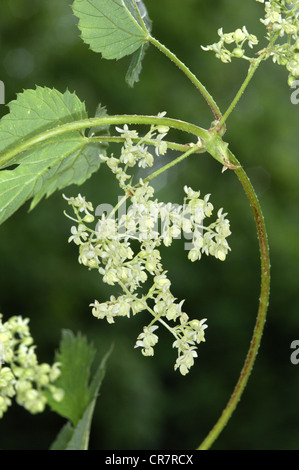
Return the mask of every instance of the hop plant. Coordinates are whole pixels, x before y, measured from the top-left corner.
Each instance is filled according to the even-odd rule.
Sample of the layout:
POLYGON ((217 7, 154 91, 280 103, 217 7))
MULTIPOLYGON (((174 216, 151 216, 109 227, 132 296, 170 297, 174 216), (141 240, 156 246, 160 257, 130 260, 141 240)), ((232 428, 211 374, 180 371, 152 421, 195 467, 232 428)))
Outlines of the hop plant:
POLYGON ((59 362, 52 365, 45 363, 39 364, 36 355, 34 341, 30 333, 28 324, 30 319, 24 319, 20 316, 14 316, 3 322, 3 317, 0 313, 0 419, 12 403, 12 398, 15 398, 17 403, 22 406, 33 414, 43 412, 47 403, 47 400, 43 392, 48 389, 56 401, 60 401, 63 397, 63 392, 54 385, 55 380, 59 377, 60 373, 59 362))
POLYGON ((214 210, 209 194, 201 198, 200 193, 187 186, 184 187, 185 197, 182 205, 160 203, 155 196, 154 188, 149 184, 150 178, 140 178, 137 184, 133 185, 129 169, 137 165, 143 168, 152 167, 154 159, 145 142, 150 141, 155 148, 156 156, 163 155, 167 149, 167 143, 163 140, 169 129, 159 126, 151 126, 150 131, 143 137, 139 137, 138 132, 125 126, 123 129, 115 127, 124 140, 119 158, 100 156, 111 170, 124 193, 120 203, 108 214, 104 213, 97 222, 94 229, 89 225, 95 221, 93 205, 80 194, 76 197, 64 197, 73 209, 75 217, 65 214, 77 223, 71 227, 69 242, 74 242, 79 248, 79 263, 98 271, 105 283, 120 286, 123 292, 119 297, 111 296, 107 302, 94 301, 91 305, 93 316, 99 319, 106 319, 112 325, 117 317, 129 317, 146 310, 152 317, 152 321, 144 327, 137 339, 135 347, 140 348, 143 356, 154 356, 154 348, 158 341, 158 322, 168 329, 174 337, 173 347, 177 349, 178 355, 174 368, 179 370, 184 376, 189 371, 197 354, 197 345, 205 340, 206 319, 200 320, 190 320, 188 316, 182 309, 183 301, 178 301, 171 291, 171 282, 162 264, 160 250, 161 245, 169 246, 184 233, 190 241, 187 245, 188 257, 192 262, 199 260, 203 254, 210 255, 224 261, 230 248, 226 239, 231 233, 228 219, 222 209, 218 211, 216 221, 205 225, 204 220, 210 218, 214 210), (128 199, 132 202, 128 210, 117 219, 116 215, 117 209, 128 199), (150 281, 146 294, 143 288, 146 282, 150 281), (138 242, 138 249, 132 247, 132 241, 138 242))

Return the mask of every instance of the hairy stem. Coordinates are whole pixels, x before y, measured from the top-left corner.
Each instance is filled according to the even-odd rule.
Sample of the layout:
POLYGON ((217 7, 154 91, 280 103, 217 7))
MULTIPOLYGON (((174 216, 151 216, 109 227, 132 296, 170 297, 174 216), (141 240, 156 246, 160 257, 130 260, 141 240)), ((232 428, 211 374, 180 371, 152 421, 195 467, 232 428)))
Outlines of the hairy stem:
MULTIPOLYGON (((122 143, 126 140, 125 137, 117 136, 96 136, 92 137, 88 137, 89 141, 94 142, 101 142, 118 143, 122 143)), ((167 148, 174 150, 184 152, 185 150, 189 148, 189 144, 181 144, 164 140, 163 141, 167 144, 167 148)), ((156 145, 156 140, 154 139, 145 139, 144 142, 147 145, 156 145)), ((206 150, 200 149, 202 148, 197 147, 195 151, 195 153, 202 153, 206 150)), ((140 140, 140 138, 132 138, 133 143, 141 141, 140 140)))
POLYGON ((264 58, 266 54, 266 53, 260 55, 257 59, 253 60, 249 68, 248 73, 244 81, 232 102, 225 113, 224 114, 221 118, 219 124, 219 128, 221 128, 224 124, 231 113, 237 104, 244 92, 252 78, 257 69, 261 62, 264 58))
POLYGON ((220 120, 222 115, 218 106, 213 98, 202 83, 199 80, 190 70, 183 62, 165 46, 157 40, 150 35, 149 41, 163 53, 173 62, 174 62, 179 69, 184 73, 200 92, 210 107, 216 119, 220 120))
MULTIPOLYGON (((0 167, 7 164, 11 160, 19 154, 31 148, 36 145, 61 135, 75 131, 79 131, 83 129, 100 126, 128 124, 147 125, 162 125, 183 131, 192 134, 205 140, 208 135, 208 131, 197 126, 183 121, 164 117, 135 115, 116 115, 114 116, 107 116, 76 121, 61 125, 41 133, 24 141, 23 139, 15 146, 4 153, 0 157, 0 167)), ((88 141, 88 137, 82 135, 80 136, 88 141)))
MULTIPOLYGON (((198 450, 205 450, 209 449, 225 426, 232 415, 238 403, 245 388, 256 358, 261 340, 267 313, 270 289, 270 264, 269 249, 266 229, 263 215, 258 198, 244 169, 241 167, 234 170, 244 189, 252 209, 255 221, 258 236, 260 253, 261 267, 261 286, 259 304, 257 317, 249 349, 238 381, 231 397, 217 422, 203 442, 198 448, 198 450)), ((234 165, 239 166, 238 160, 231 153, 230 160, 234 165)))

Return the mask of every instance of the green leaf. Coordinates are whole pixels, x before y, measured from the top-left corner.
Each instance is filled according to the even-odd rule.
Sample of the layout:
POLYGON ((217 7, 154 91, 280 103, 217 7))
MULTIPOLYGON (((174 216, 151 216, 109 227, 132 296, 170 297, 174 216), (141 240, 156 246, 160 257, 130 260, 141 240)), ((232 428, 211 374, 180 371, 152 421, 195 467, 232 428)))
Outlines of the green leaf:
MULTIPOLYGON (((108 125, 104 125, 106 126, 97 126, 91 127, 88 136, 91 137, 96 134, 98 136, 104 135, 106 136, 110 134, 109 130, 110 126, 108 125)), ((106 108, 100 104, 97 107, 96 112, 94 117, 98 118, 108 116, 106 108)), ((108 145, 107 143, 102 143, 103 146, 108 145)))
POLYGON ((90 372, 95 353, 93 346, 87 343, 86 339, 79 334, 75 337, 71 331, 63 330, 59 353, 55 359, 61 362, 61 375, 55 383, 56 386, 64 390, 64 399, 60 402, 56 402, 51 395, 47 393, 48 402, 53 411, 71 420, 66 423, 58 434, 50 449, 53 450, 87 450, 93 413, 101 384, 105 374, 106 362, 111 352, 111 350, 105 355, 92 378, 90 372))
POLYGON ((134 86, 134 83, 139 81, 139 76, 141 72, 142 66, 142 62, 147 44, 146 44, 142 46, 132 55, 132 57, 125 79, 129 86, 132 87, 134 86))
POLYGON ((137 20, 141 18, 147 30, 147 31, 151 32, 152 23, 150 19, 145 5, 143 1, 144 0, 123 0, 128 9, 129 9, 136 18, 137 20), (136 6, 137 6, 138 12, 137 14, 136 6))
POLYGON ((63 330, 59 353, 56 357, 56 362, 61 363, 61 374, 55 383, 57 387, 63 389, 64 393, 64 397, 62 401, 58 402, 50 398, 49 403, 53 411, 70 420, 75 426, 83 415, 86 408, 92 399, 92 395, 89 389, 90 371, 95 355, 95 351, 94 347, 88 344, 85 337, 82 337, 79 333, 76 337, 70 330, 63 330))
POLYGON ((69 421, 63 427, 57 436, 50 448, 50 450, 88 450, 89 437, 90 433, 90 429, 96 400, 94 399, 87 407, 82 417, 74 429, 69 421))
MULTIPOLYGON (((149 43, 144 43, 138 50, 133 53, 132 57, 126 76, 126 81, 130 87, 134 86, 135 82, 138 82, 142 67, 142 62, 147 48, 149 43)), ((152 23, 150 19, 146 8, 142 0, 136 0, 136 4, 138 8, 141 17, 144 22, 146 27, 149 32, 151 32, 152 23)))
POLYGON ((148 41, 149 33, 144 20, 143 20, 135 0, 74 0, 72 8, 74 13, 79 19, 79 27, 83 41, 88 44, 93 51, 101 53, 104 58, 109 59, 119 59, 133 53, 148 41))
POLYGON ((77 425, 73 432, 73 434, 66 447, 66 450, 88 450, 88 446, 90 433, 90 429, 96 400, 94 399, 89 405, 86 409, 83 416, 77 425))
POLYGON ((26 140, 36 137, 43 132, 50 130, 64 124, 87 118, 85 106, 76 95, 67 91, 63 94, 53 89, 38 87, 34 90, 26 90, 8 105, 10 112, 0 120, 0 168, 7 168, 0 171, 0 224, 14 213, 19 207, 29 199, 33 198, 30 209, 36 206, 43 196, 48 196, 58 189, 61 189, 71 184, 81 184, 99 168, 100 164, 99 152, 104 148, 99 143, 89 142, 82 131, 73 131, 46 140, 36 144, 11 159, 6 158, 11 150, 20 146, 26 140), (11 169, 6 169, 13 164, 17 166, 11 169))

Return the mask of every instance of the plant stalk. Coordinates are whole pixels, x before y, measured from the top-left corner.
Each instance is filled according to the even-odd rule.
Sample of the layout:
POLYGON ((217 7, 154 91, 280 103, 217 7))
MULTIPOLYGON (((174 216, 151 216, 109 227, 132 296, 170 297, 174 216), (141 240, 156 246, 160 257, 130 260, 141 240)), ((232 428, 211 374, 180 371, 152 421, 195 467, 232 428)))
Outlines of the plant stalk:
MULTIPOLYGON (((208 137, 208 131, 193 124, 178 120, 164 117, 153 116, 125 115, 116 115, 114 116, 106 116, 75 121, 55 127, 55 128, 45 131, 26 140, 22 140, 15 146, 3 153, 0 157, 0 168, 4 166, 20 153, 25 151, 36 145, 46 141, 49 139, 68 133, 98 126, 129 124, 146 125, 162 125, 186 132, 194 135, 204 140, 208 137)), ((88 137, 82 135, 80 136, 88 142, 88 137)))
POLYGON ((258 57, 259 58, 253 60, 249 68, 248 74, 247 75, 239 90, 227 110, 223 115, 220 120, 218 125, 220 129, 223 125, 224 125, 227 119, 235 107, 242 96, 244 92, 261 62, 264 58, 266 54, 266 53, 262 54, 258 57))
MULTIPOLYGON (((270 261, 268 240, 266 228, 262 211, 258 198, 250 181, 244 169, 240 167, 234 170, 244 189, 252 209, 255 221, 259 244, 261 267, 261 284, 259 304, 257 317, 250 345, 239 379, 231 396, 226 406, 217 422, 197 450, 208 450, 217 438, 231 417, 237 405, 246 386, 256 358, 260 344, 266 319, 270 290, 270 261)), ((240 165, 238 161, 230 151, 230 160, 236 167, 240 165)))
POLYGON ((220 109, 211 95, 204 86, 199 80, 182 61, 165 46, 156 39, 150 36, 149 41, 163 53, 184 73, 200 92, 208 104, 212 111, 216 120, 220 120, 222 115, 220 109))

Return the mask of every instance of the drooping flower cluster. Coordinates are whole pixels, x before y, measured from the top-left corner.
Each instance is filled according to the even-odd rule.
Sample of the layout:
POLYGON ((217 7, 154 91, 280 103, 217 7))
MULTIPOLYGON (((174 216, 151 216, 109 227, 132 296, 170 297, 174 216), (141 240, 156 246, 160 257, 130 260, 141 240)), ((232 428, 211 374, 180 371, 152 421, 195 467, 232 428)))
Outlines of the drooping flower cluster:
MULTIPOLYGON (((264 61, 271 56, 274 63, 285 66, 289 73, 288 82, 290 87, 299 76, 299 41, 298 37, 299 27, 299 0, 272 0, 268 1, 262 0, 255 0, 264 4, 265 10, 265 17, 259 20, 267 27, 267 38, 269 45, 257 53, 257 56, 265 52, 264 61)), ((251 61, 255 59, 246 55, 245 45, 247 44, 251 49, 259 43, 258 39, 255 35, 249 34, 245 26, 230 33, 224 33, 222 27, 217 31, 220 38, 218 42, 201 48, 206 51, 213 51, 220 60, 225 63, 231 62, 232 58, 242 58, 251 61), (233 43, 233 47, 227 47, 233 43)))
POLYGON ((63 392, 53 384, 60 374, 59 364, 57 363, 50 365, 46 363, 38 364, 37 357, 35 353, 35 345, 28 326, 29 319, 24 319, 19 316, 13 316, 3 323, 1 313, 0 316, 0 419, 12 403, 12 398, 15 397, 17 403, 22 406, 33 414, 42 412, 46 406, 47 400, 44 394, 44 390, 49 390, 55 400, 60 401, 63 397, 63 392))
POLYGON ((152 320, 138 337, 135 347, 140 347, 143 355, 152 356, 158 340, 157 331, 159 323, 165 326, 174 336, 173 346, 179 352, 175 366, 184 376, 194 363, 194 359, 197 355, 197 345, 205 340, 204 331, 207 327, 204 320, 190 320, 188 316, 182 309, 183 301, 179 302, 171 292, 171 282, 163 268, 159 246, 170 246, 174 240, 185 236, 188 241, 185 245, 190 260, 195 261, 205 254, 224 260, 229 250, 229 246, 226 239, 230 234, 229 223, 224 213, 219 209, 216 221, 206 226, 203 221, 212 215, 213 207, 209 200, 210 194, 200 199, 200 192, 185 186, 184 190, 186 194, 183 205, 165 204, 154 198, 154 189, 149 183, 149 179, 141 179, 133 186, 132 176, 127 173, 128 169, 136 165, 146 168, 153 165, 153 157, 144 143, 150 141, 156 150, 156 154, 164 154, 167 147, 163 139, 169 129, 161 126, 152 127, 145 137, 139 138, 136 130, 129 130, 127 126, 122 129, 116 128, 125 140, 118 160, 114 156, 102 158, 115 175, 125 194, 115 208, 108 213, 104 212, 96 222, 96 228, 89 227, 94 220, 92 204, 79 194, 76 198, 65 198, 74 210, 76 225, 72 227, 69 242, 74 242, 79 248, 79 262, 91 269, 97 269, 106 284, 120 286, 123 292, 119 297, 111 296, 109 301, 103 302, 96 300, 91 304, 93 315, 99 319, 105 319, 112 324, 117 317, 129 317, 143 311, 150 312, 152 320), (128 200, 132 203, 125 211, 119 211, 128 200), (145 291, 145 282, 151 287, 145 291), (116 218, 117 211, 122 213, 116 218))

